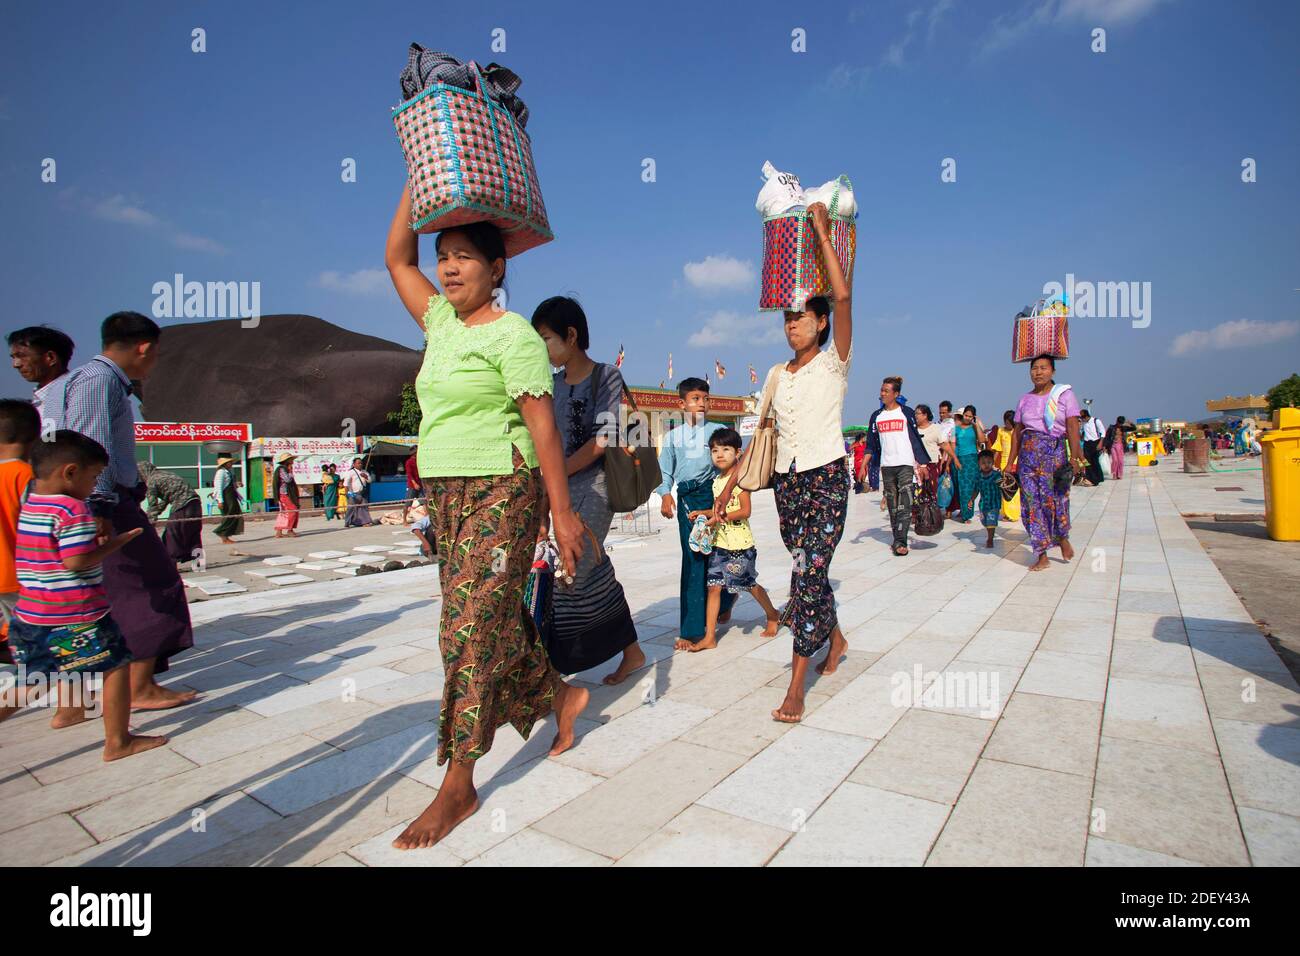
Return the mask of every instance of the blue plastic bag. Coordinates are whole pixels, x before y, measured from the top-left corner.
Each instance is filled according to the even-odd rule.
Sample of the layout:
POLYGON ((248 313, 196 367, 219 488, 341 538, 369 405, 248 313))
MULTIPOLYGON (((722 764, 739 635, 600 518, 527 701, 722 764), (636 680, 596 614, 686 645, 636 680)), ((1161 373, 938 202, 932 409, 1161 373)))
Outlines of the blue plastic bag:
POLYGON ((939 479, 937 494, 937 503, 940 509, 947 510, 952 502, 954 492, 952 478, 950 473, 945 472, 939 479))

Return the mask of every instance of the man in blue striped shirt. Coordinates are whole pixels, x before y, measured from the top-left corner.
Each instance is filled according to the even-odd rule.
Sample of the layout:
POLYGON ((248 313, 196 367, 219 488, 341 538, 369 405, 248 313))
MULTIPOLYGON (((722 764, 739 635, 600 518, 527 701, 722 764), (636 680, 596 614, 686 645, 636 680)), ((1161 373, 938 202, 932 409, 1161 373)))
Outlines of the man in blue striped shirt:
POLYGON ((117 312, 105 319, 101 328, 102 352, 68 376, 62 409, 43 409, 59 428, 71 429, 96 440, 108 451, 110 459, 88 501, 101 535, 120 535, 138 527, 143 533, 103 562, 104 582, 112 612, 131 653, 131 706, 138 710, 167 709, 194 699, 194 691, 178 692, 161 687, 154 677, 168 668, 168 657, 193 646, 193 634, 183 585, 175 563, 168 555, 158 535, 140 507, 144 494, 136 463, 133 413, 130 398, 133 380, 145 380, 158 360, 161 329, 152 319, 135 312, 117 312))
MULTIPOLYGON (((682 557, 679 601, 680 629, 676 649, 688 649, 702 639, 706 632, 707 576, 708 558, 689 548, 691 524, 687 516, 690 511, 708 510, 714 506, 712 483, 717 474, 708 445, 709 436, 725 425, 706 421, 710 405, 709 383, 693 376, 682 380, 678 387, 684 422, 664 436, 659 462, 663 480, 656 490, 662 497, 661 514, 671 520, 676 506, 682 557), (679 499, 676 503, 671 493, 675 484, 679 499)), ((724 589, 718 623, 726 623, 736 596, 724 589)))

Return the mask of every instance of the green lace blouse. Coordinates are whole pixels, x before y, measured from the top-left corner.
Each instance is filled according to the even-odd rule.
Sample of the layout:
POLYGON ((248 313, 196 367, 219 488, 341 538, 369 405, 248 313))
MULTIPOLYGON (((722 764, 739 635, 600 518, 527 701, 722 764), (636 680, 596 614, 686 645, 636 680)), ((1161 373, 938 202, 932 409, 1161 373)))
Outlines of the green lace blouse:
POLYGON ((426 333, 425 356, 414 386, 422 413, 417 464, 421 477, 467 477, 511 474, 513 467, 512 448, 518 448, 528 468, 538 468, 537 453, 516 401, 524 393, 538 397, 552 395, 552 373, 545 344, 525 318, 509 311, 488 324, 466 327, 444 296, 431 296, 423 320, 426 333))

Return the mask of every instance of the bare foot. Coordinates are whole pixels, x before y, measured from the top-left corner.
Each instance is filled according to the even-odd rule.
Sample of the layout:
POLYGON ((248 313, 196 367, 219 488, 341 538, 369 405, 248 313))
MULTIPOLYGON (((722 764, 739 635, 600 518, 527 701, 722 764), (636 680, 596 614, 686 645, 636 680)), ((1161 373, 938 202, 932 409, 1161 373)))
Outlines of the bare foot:
POLYGON ((1073 558, 1075 553, 1073 548, 1068 539, 1063 539, 1060 543, 1061 552, 1064 559, 1068 562, 1073 558))
POLYGON ((432 847, 477 810, 479 805, 476 791, 472 787, 459 797, 449 789, 440 789, 434 800, 392 843, 393 848, 406 850, 432 847))
POLYGON ((1039 556, 1039 557, 1036 563, 1029 568, 1029 571, 1033 572, 1045 570, 1049 568, 1049 561, 1046 551, 1039 556))
POLYGON ((779 630, 780 624, 779 618, 769 618, 765 628, 761 636, 770 637, 776 636, 779 630))
POLYGON ((626 679, 630 674, 644 665, 646 661, 645 656, 638 643, 633 643, 624 649, 622 659, 616 671, 604 677, 602 682, 607 685, 617 685, 626 679))
POLYGON ((59 729, 82 723, 90 719, 82 708, 76 707, 58 707, 49 725, 54 729, 59 729))
POLYGON ((173 691, 154 684, 151 690, 140 696, 133 696, 131 702, 131 710, 162 710, 177 707, 192 702, 197 696, 197 691, 192 690, 182 691, 173 691))
POLYGON ((772 716, 775 721, 787 723, 797 723, 801 720, 804 709, 804 700, 802 696, 796 696, 792 690, 787 693, 786 698, 778 709, 771 712, 772 716))
POLYGON ((674 642, 674 649, 690 651, 695 647, 694 642, 684 638, 680 638, 674 642))
POLYGON ((847 641, 838 630, 831 636, 829 651, 821 663, 816 666, 816 672, 824 676, 832 674, 836 671, 847 648, 847 641))
POLYGON ((128 735, 124 744, 117 745, 106 743, 103 753, 103 761, 110 762, 163 746, 168 742, 168 738, 163 736, 128 735))
POLYGON ((689 652, 696 652, 705 650, 714 649, 718 647, 716 637, 706 637, 689 647, 689 652))
POLYGON ((563 684, 564 688, 556 702, 555 711, 557 716, 558 730, 547 756, 556 756, 573 747, 575 736, 574 730, 576 718, 586 706, 590 696, 589 690, 574 684, 563 684))

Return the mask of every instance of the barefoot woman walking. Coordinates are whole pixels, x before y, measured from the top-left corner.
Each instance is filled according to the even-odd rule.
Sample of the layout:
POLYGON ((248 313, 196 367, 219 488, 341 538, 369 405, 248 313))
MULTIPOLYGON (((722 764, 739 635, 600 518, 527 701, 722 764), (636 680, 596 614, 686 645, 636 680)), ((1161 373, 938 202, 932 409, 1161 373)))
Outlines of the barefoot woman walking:
MULTIPOLYGON (((844 529, 850 481, 841 434, 842 409, 852 351, 851 288, 836 257, 829 235, 829 218, 825 206, 817 202, 809 207, 822 253, 828 268, 834 299, 833 343, 823 350, 831 334, 830 305, 823 296, 809 299, 805 311, 785 311, 785 333, 795 357, 771 369, 768 377, 778 376, 772 408, 779 434, 773 487, 783 541, 794 557, 789 600, 781 619, 794 634, 791 682, 783 704, 771 715, 780 722, 797 722, 803 716, 807 662, 829 642, 829 651, 817 672, 834 673, 847 646, 837 620, 833 591, 828 579, 829 567, 844 529)), ((738 465, 714 509, 721 521, 741 469, 738 465)))
POLYGON ((1029 369, 1033 388, 1021 397, 1015 416, 1008 470, 1018 473, 1021 492, 1021 516, 1036 560, 1029 570, 1040 571, 1049 567, 1048 550, 1059 545, 1064 560, 1070 561, 1075 553, 1069 541, 1070 525, 1069 497, 1072 474, 1081 474, 1086 464, 1080 446, 1079 405, 1070 386, 1054 384, 1055 361, 1051 356, 1043 355, 1034 359, 1029 369))
POLYGON ((439 553, 442 600, 439 639, 446 677, 439 718, 438 763, 451 761, 435 800, 393 843, 402 849, 432 846, 479 807, 472 776, 476 760, 490 750, 496 729, 509 722, 525 738, 535 723, 554 710, 560 728, 550 751, 553 756, 572 746, 575 718, 587 701, 588 691, 565 684, 549 662, 539 636, 523 606, 523 592, 540 523, 543 481, 549 497, 553 528, 564 568, 576 568, 581 551, 582 523, 571 507, 563 452, 552 409, 552 376, 545 345, 522 315, 497 310, 493 292, 505 281, 504 243, 497 227, 482 223, 442 231, 436 238, 438 290, 419 268, 418 237, 410 228, 410 190, 404 190, 389 231, 385 262, 401 300, 425 332, 425 357, 415 385, 422 412, 418 466, 427 488, 439 553))

